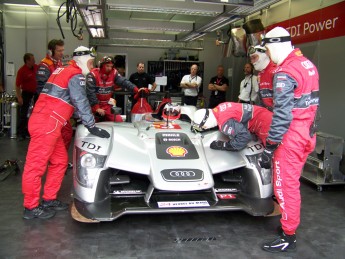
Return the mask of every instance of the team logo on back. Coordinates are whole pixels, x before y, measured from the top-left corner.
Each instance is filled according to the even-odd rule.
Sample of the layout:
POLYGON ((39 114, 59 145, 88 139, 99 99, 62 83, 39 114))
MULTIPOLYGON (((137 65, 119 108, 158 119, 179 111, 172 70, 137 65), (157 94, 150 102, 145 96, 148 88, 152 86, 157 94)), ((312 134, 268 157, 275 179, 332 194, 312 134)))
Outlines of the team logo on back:
POLYGON ((54 70, 52 74, 58 74, 65 68, 58 68, 54 70))

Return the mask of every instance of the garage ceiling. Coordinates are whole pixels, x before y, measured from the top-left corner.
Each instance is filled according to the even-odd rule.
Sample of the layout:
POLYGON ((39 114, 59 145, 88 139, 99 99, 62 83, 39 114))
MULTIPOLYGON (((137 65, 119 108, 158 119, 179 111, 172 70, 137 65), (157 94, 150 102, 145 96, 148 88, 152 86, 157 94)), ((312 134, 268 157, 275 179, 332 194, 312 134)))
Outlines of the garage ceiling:
MULTIPOLYGON (((86 28, 88 29, 92 43, 98 45, 123 45, 128 46, 139 45, 163 47, 174 44, 178 47, 188 44, 193 45, 193 41, 200 40, 206 34, 222 28, 249 15, 268 7, 281 0, 204 0, 200 3, 193 0, 73 0, 76 6, 83 19, 86 28), (217 3, 202 3, 205 2, 222 2, 221 4, 217 3), (227 4, 226 2, 238 3, 236 4, 227 4)), ((54 5, 59 6, 65 0, 13 0, 9 1, 0 1, 22 4, 38 4, 43 8, 54 5)))

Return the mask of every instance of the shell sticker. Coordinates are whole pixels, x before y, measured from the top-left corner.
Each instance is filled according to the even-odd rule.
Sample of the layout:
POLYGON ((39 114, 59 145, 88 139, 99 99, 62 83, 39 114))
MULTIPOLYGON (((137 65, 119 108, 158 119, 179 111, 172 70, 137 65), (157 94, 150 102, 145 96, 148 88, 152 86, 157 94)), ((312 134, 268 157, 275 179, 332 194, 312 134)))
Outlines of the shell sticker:
POLYGON ((172 157, 186 157, 184 156, 188 153, 187 149, 184 148, 180 146, 171 146, 166 149, 166 153, 167 153, 172 157))

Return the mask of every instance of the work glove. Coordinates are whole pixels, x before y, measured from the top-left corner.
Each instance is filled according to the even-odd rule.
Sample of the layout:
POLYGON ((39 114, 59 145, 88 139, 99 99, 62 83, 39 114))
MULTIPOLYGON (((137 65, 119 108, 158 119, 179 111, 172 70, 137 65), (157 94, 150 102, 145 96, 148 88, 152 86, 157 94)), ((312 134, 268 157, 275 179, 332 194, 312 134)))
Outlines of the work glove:
POLYGON ((218 141, 214 141, 210 144, 210 148, 216 150, 221 150, 232 151, 236 151, 236 149, 234 149, 230 143, 231 142, 227 142, 216 140, 218 141))
POLYGON ((86 127, 91 134, 101 138, 109 138, 110 136, 110 135, 107 131, 95 126, 90 126, 92 127, 87 126, 86 127))
POLYGON ((278 147, 280 143, 275 143, 269 142, 267 139, 266 143, 266 147, 263 152, 262 152, 260 157, 258 160, 261 167, 261 168, 270 169, 272 165, 271 164, 273 163, 271 163, 274 152, 278 147))

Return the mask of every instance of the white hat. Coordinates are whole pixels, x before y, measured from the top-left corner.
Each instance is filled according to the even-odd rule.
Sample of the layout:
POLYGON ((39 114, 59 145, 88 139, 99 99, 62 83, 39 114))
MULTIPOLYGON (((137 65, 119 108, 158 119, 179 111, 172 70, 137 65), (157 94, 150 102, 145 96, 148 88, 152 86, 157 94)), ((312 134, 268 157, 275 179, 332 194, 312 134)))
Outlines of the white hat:
POLYGON ((212 128, 217 126, 217 120, 214 115, 212 111, 212 109, 199 109, 194 113, 194 117, 192 123, 192 128, 196 129, 196 131, 200 131, 212 128))
POLYGON ((263 40, 263 44, 268 50, 269 48, 271 60, 278 65, 280 65, 292 51, 293 49, 291 42, 291 38, 289 32, 285 29, 281 27, 275 27, 275 28, 268 32, 263 40))
POLYGON ((74 50, 73 55, 73 59, 82 70, 82 74, 85 75, 90 72, 88 65, 88 61, 95 58, 95 53, 93 48, 89 48, 82 46, 80 46, 74 50))
POLYGON ((252 63, 256 71, 261 71, 265 69, 268 65, 270 61, 270 60, 267 54, 266 53, 266 48, 259 45, 255 45, 257 46, 253 46, 249 47, 248 52, 249 56, 252 57, 253 55, 257 55, 258 56, 258 60, 257 58, 256 62, 252 63))

